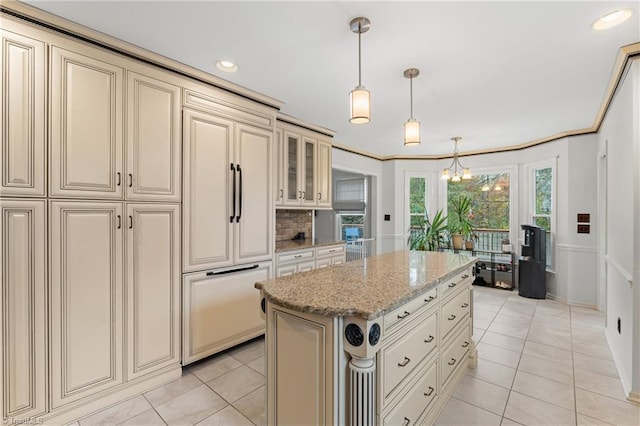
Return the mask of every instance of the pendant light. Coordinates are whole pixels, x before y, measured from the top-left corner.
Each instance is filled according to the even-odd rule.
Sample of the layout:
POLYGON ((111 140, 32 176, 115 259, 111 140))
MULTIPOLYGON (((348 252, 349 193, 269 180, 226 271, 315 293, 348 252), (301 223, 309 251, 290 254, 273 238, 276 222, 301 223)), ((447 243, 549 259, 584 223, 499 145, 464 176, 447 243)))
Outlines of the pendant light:
POLYGON ((467 180, 472 178, 471 173, 469 168, 465 168, 460 162, 458 156, 458 141, 463 138, 459 137, 454 137, 450 139, 454 141, 455 145, 453 156, 453 160, 449 168, 444 169, 441 175, 441 179, 446 180, 451 179, 452 182, 458 182, 462 179, 467 180), (462 173, 462 176, 460 175, 459 168, 462 173), (449 175, 451 171, 454 175, 449 175))
POLYGON ((415 68, 410 68, 404 71, 404 77, 410 79, 410 117, 404 124, 404 146, 414 146, 420 144, 420 122, 413 117, 413 97, 412 80, 419 75, 419 69, 415 68))
POLYGON ((370 93, 361 83, 361 34, 368 31, 370 28, 370 22, 368 18, 364 17, 356 17, 349 24, 351 31, 358 34, 358 85, 350 93, 350 122, 354 124, 364 124, 370 122, 370 93))

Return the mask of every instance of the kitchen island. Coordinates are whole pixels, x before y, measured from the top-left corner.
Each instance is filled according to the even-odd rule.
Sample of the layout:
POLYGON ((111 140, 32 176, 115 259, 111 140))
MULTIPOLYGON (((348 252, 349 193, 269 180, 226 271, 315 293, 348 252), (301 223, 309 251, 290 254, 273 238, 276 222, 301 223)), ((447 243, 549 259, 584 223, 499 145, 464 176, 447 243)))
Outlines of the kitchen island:
POLYGON ((255 283, 262 293, 266 318, 267 424, 305 424, 398 425, 431 424, 452 393, 468 365, 475 362, 475 345, 471 338, 473 257, 449 253, 399 251, 330 267, 255 283))

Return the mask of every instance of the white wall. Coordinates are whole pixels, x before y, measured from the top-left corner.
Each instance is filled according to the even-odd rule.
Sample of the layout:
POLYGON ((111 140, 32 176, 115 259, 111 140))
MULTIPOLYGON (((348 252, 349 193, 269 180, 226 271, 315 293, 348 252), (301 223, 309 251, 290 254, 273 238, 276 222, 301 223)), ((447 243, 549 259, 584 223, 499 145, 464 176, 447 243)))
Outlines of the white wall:
POLYGON ((598 259, 604 270, 600 276, 606 281, 606 334, 625 392, 640 403, 640 291, 638 284, 640 280, 640 205, 640 136, 639 130, 640 100, 640 60, 635 60, 615 96, 599 132, 599 152, 603 154, 606 167, 602 165, 598 175, 601 180, 599 187, 604 189, 600 201, 606 205, 603 235, 604 239, 598 246, 598 259), (618 332, 618 318, 622 326, 618 332))

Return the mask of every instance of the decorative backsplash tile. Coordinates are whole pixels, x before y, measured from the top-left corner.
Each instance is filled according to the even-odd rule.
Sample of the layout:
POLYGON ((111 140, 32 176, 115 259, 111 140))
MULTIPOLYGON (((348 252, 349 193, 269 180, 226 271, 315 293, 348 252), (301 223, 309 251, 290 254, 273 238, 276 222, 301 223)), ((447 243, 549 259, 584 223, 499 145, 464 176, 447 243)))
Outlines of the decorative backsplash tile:
POLYGON ((291 240, 300 232, 304 232, 306 239, 312 239, 312 210, 282 210, 278 209, 276 212, 276 241, 291 240))

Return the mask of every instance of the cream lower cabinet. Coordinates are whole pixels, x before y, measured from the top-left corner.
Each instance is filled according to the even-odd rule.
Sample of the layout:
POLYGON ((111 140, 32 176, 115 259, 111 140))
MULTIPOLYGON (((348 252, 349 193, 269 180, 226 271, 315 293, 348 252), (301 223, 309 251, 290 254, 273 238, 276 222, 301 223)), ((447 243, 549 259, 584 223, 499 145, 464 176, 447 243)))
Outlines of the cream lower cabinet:
POLYGON ((271 261, 241 267, 222 269, 204 272, 185 274, 183 280, 183 349, 182 360, 185 365, 235 345, 264 333, 265 325, 260 305, 260 293, 253 287, 256 282, 271 278, 271 261))
POLYGON ((0 242, 0 275, 2 279, 2 302, 0 306, 1 325, 0 330, 0 337, 2 341, 2 364, 0 368, 0 401, 2 401, 2 419, 10 424, 16 419, 23 419, 36 417, 46 412, 47 406, 46 355, 47 351, 46 288, 46 201, 0 199, 1 223, 0 242))

